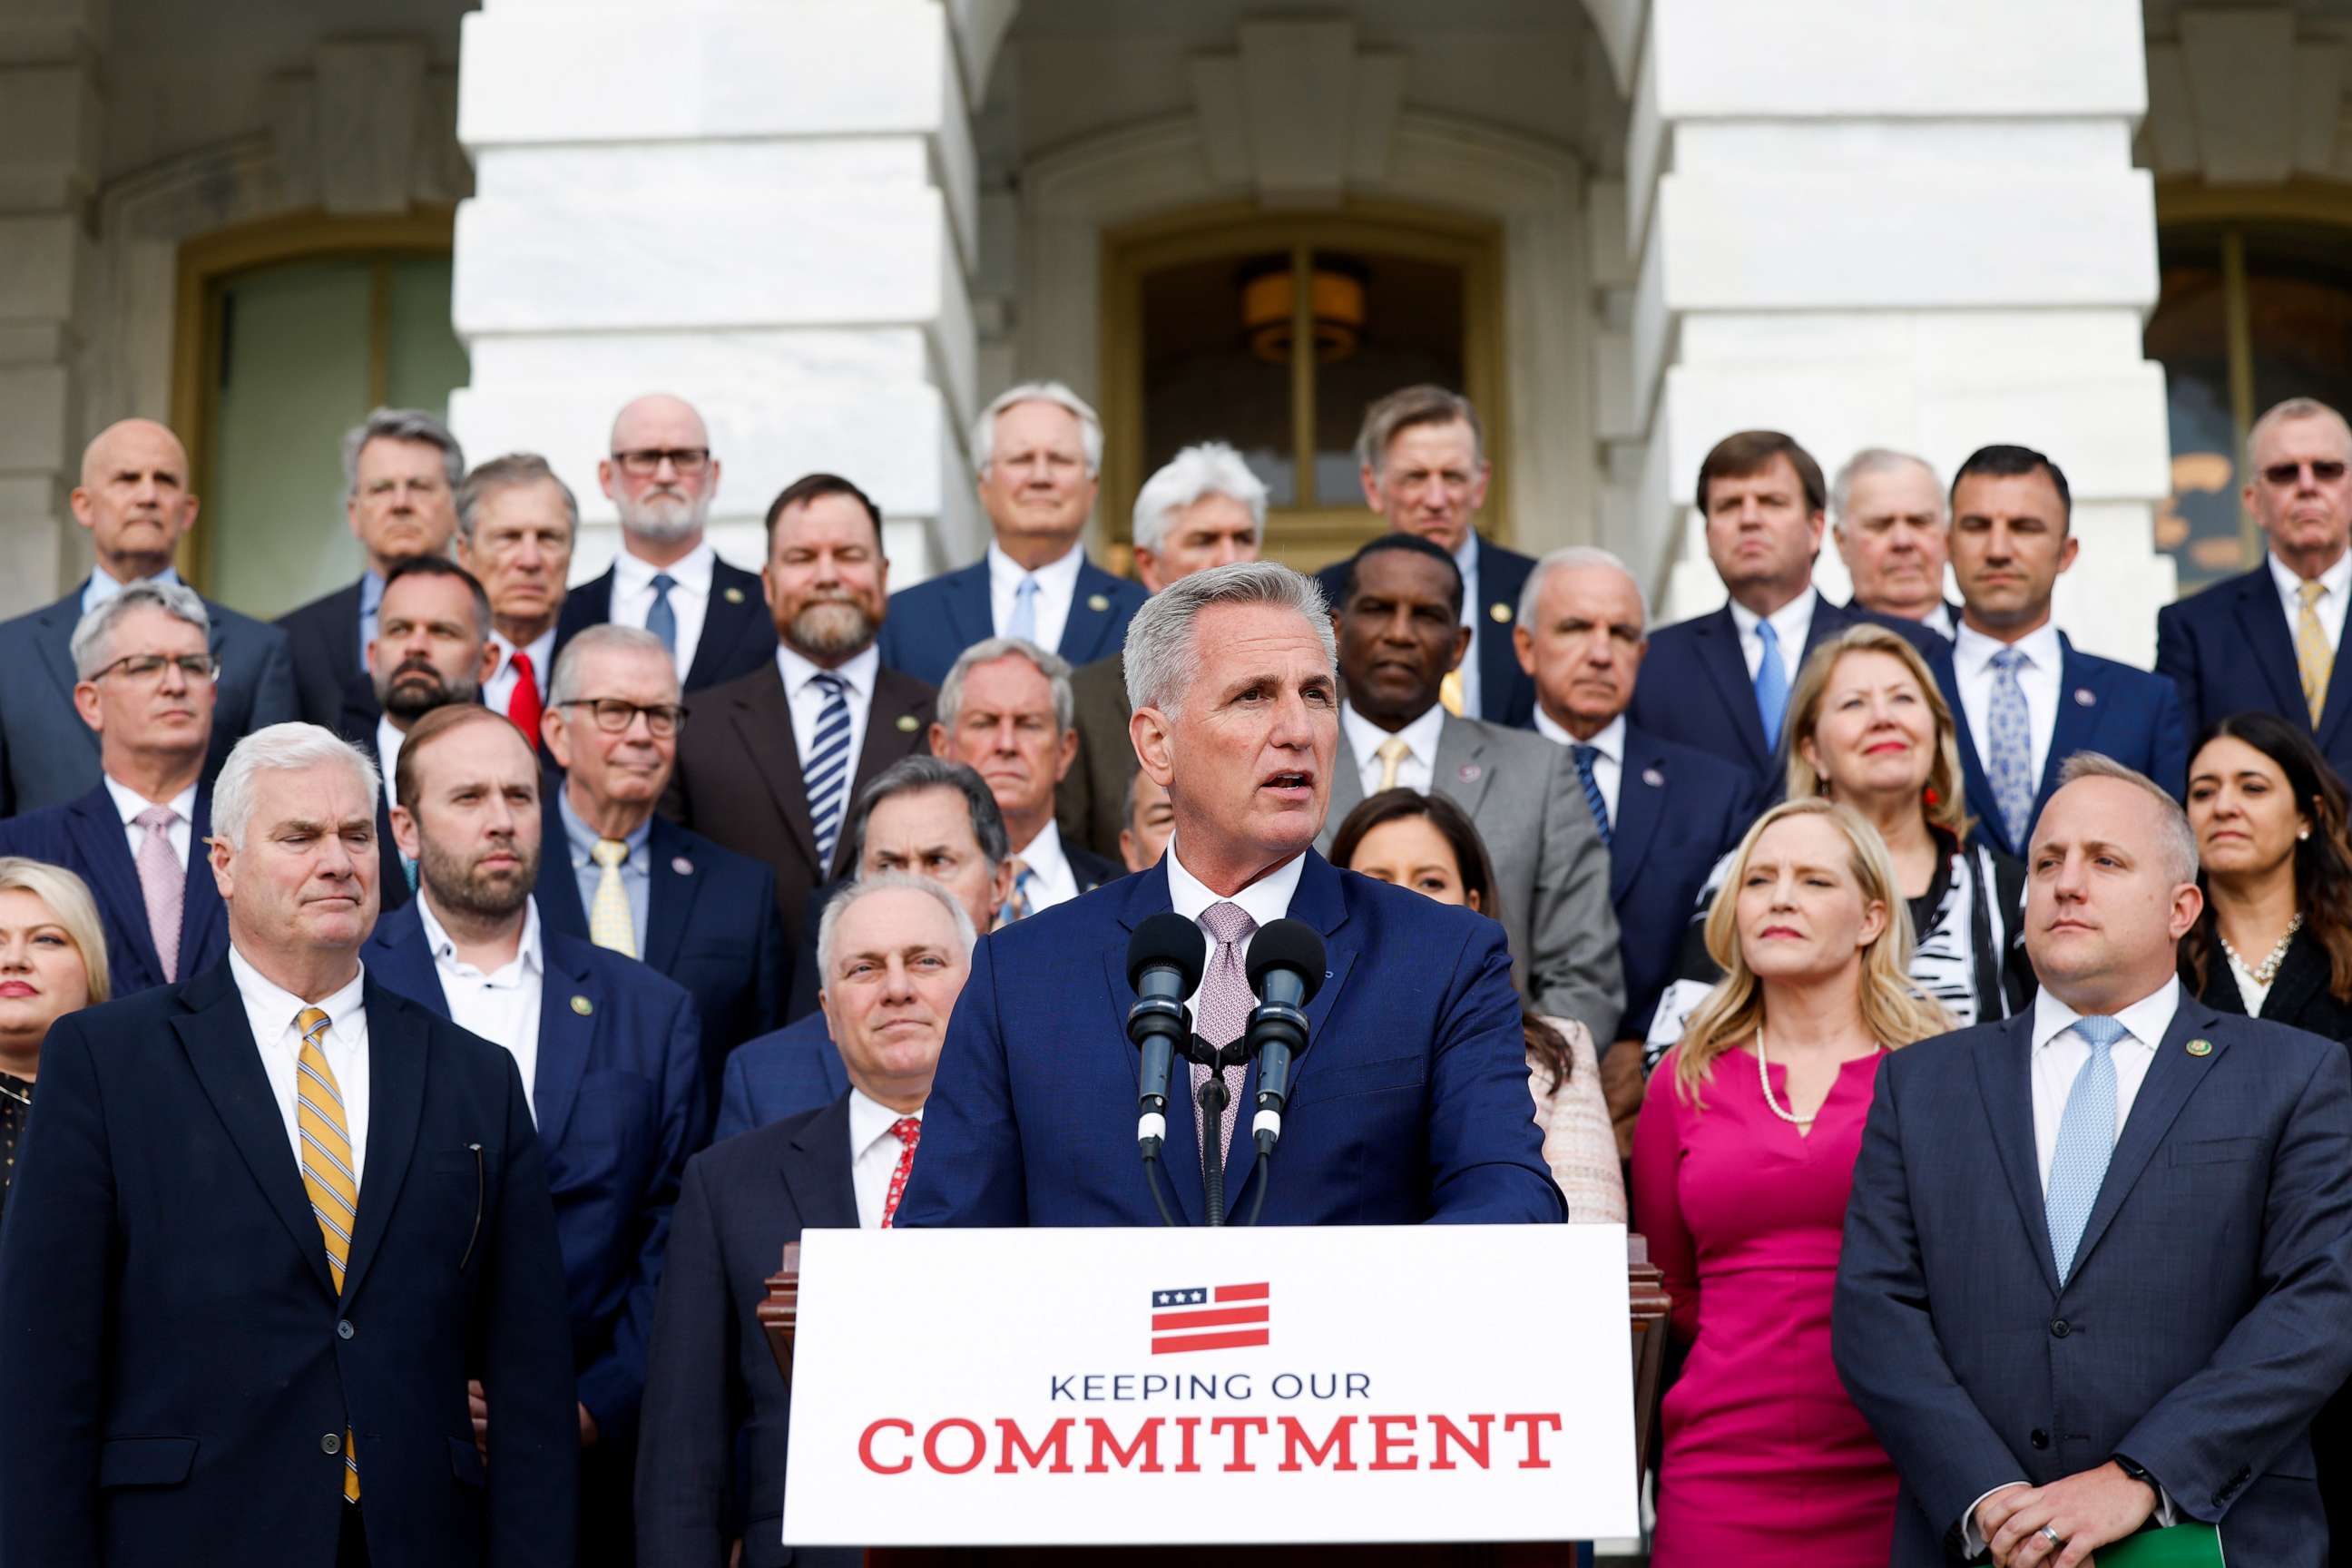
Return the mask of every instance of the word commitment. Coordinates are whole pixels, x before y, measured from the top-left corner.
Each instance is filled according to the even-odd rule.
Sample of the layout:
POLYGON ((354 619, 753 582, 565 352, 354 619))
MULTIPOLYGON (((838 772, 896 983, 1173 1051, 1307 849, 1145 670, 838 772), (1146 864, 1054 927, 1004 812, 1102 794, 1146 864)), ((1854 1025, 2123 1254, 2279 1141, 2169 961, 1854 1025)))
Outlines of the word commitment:
POLYGON ((908 1419, 880 1418, 870 1423, 858 1438, 858 1459, 873 1474, 899 1475, 917 1469, 953 1477, 988 1468, 988 1473, 1103 1474, 1116 1468, 1143 1474, 1305 1470, 1550 1469, 1547 1440, 1560 1434, 1563 1417, 1555 1412, 1465 1415, 1339 1415, 1318 1435, 1293 1415, 1149 1416, 1121 1436, 1103 1417, 1058 1417, 1034 1436, 1012 1417, 998 1417, 986 1428, 977 1420, 948 1416, 921 1430, 908 1419))

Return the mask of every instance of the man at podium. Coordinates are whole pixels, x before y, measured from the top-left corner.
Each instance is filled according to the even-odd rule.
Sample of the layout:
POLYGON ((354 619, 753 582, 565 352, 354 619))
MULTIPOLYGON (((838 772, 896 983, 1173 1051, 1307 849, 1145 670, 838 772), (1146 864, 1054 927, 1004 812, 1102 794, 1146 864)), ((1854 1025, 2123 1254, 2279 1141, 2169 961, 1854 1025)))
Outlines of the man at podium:
POLYGON ((1163 1167, 1180 1223, 1208 1222, 1202 1151, 1212 1137, 1227 1152, 1226 1212, 1280 1225, 1560 1222, 1565 1207, 1544 1163, 1528 1096, 1520 1014, 1501 927, 1480 915, 1332 868, 1310 848, 1326 815, 1338 729, 1337 659, 1328 607, 1313 581, 1274 563, 1246 563, 1200 571, 1165 588, 1135 615, 1126 645, 1133 741, 1142 770, 1169 794, 1176 830, 1159 865, 995 933, 982 943, 950 1027, 898 1226, 1148 1226, 1160 1223, 1136 1142, 1139 1059, 1127 1040, 1129 936, 1149 916, 1171 910, 1198 923, 1208 939, 1204 976, 1189 1002, 1196 1033, 1214 1046, 1240 1037, 1254 1001, 1244 969, 1255 932, 1285 916, 1313 928, 1324 944, 1326 973, 1307 1007, 1307 1046, 1296 1058, 1279 1148, 1267 1163, 1262 1210, 1249 1156, 1257 1066, 1223 1068, 1231 1105, 1219 1119, 1203 1116, 1195 1091, 1209 1069, 1179 1062, 1171 1079, 1163 1167))

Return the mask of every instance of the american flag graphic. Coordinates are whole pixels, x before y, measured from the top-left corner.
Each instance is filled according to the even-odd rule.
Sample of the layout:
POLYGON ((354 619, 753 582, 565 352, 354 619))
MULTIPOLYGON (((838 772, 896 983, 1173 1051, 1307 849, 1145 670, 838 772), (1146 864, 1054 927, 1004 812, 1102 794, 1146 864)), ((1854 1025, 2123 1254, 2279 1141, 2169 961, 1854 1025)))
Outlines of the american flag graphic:
POLYGON ((1270 1284, 1265 1282, 1157 1289, 1152 1292, 1151 1351, 1154 1355, 1261 1346, 1270 1343, 1270 1284))

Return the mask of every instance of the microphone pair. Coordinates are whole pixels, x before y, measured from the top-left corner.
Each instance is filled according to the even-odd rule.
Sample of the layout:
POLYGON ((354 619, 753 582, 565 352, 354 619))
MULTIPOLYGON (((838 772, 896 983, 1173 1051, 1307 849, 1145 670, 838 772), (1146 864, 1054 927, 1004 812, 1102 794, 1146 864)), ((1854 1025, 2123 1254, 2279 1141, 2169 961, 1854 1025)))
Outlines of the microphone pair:
MULTIPOLYGON (((1155 1159, 1165 1139, 1168 1089, 1173 1061, 1179 1058, 1221 1067, 1233 1047, 1219 1052, 1196 1045, 1186 999, 1198 988, 1207 965, 1207 941, 1196 923, 1171 911, 1150 916, 1133 932, 1128 954, 1128 976, 1139 997, 1129 1014, 1128 1035, 1142 1054, 1137 1135, 1145 1159, 1155 1159)), ((1280 1135, 1293 1059, 1307 1044, 1306 1008, 1319 988, 1325 973, 1325 948, 1319 934, 1302 921, 1285 918, 1259 929, 1251 940, 1244 972, 1256 1002, 1239 1041, 1241 1060, 1257 1059, 1260 1074, 1251 1135, 1259 1153, 1270 1153, 1280 1135)))

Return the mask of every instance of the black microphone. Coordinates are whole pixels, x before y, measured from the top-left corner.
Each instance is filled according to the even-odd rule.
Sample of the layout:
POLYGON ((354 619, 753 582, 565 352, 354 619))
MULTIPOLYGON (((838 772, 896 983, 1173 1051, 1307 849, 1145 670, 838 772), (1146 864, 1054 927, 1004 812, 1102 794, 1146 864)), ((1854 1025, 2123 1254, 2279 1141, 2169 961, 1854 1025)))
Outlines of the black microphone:
POLYGON ((1258 1062, 1258 1089, 1251 1133, 1262 1152, 1270 1152, 1280 1134, 1293 1058, 1307 1047, 1308 1026, 1304 1010, 1318 992, 1326 973, 1326 950, 1318 932, 1300 921, 1285 918, 1263 926, 1251 939, 1245 968, 1248 984, 1260 1001, 1249 1017, 1246 1034, 1247 1050, 1258 1062))
POLYGON ((1127 977, 1139 996, 1127 1019, 1127 1034, 1141 1053, 1138 1135, 1140 1151, 1147 1159, 1156 1156, 1165 1137, 1167 1096, 1172 1058, 1188 1047, 1193 1032, 1186 1000, 1200 984, 1206 961, 1206 941, 1198 925, 1173 912, 1161 912, 1146 919, 1133 932, 1128 952, 1127 977))

